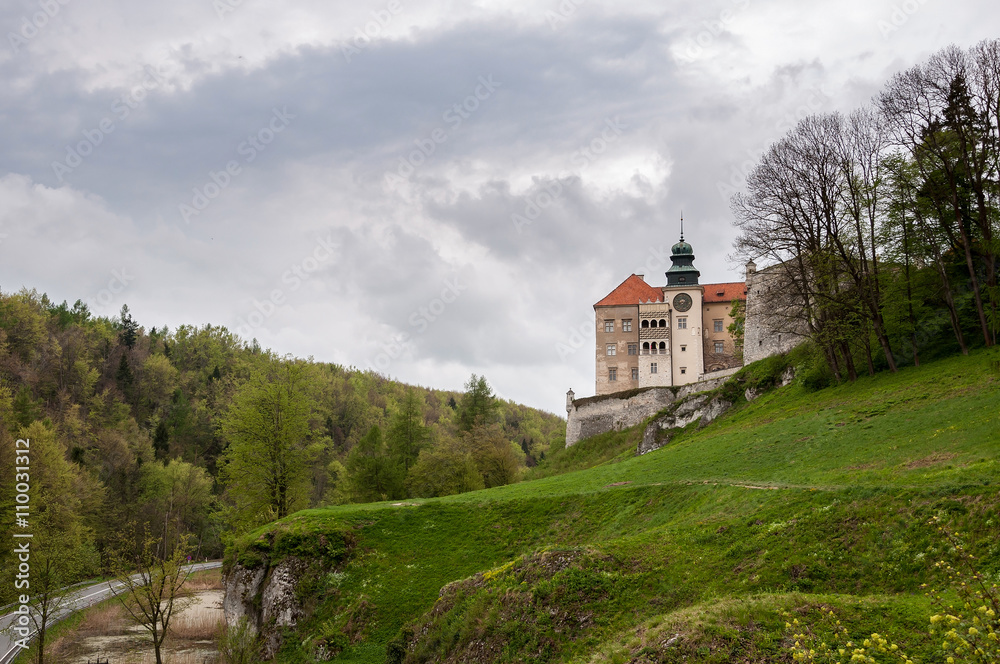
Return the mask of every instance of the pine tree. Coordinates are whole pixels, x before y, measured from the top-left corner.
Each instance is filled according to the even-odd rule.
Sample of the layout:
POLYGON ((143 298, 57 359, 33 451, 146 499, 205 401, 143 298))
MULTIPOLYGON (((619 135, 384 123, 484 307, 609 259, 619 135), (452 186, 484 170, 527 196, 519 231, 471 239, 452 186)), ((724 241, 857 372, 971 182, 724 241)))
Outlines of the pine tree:
POLYGON ((487 425, 493 423, 497 418, 499 411, 499 405, 485 377, 472 374, 469 381, 465 384, 466 391, 458 405, 457 414, 460 431, 470 431, 478 425, 487 425))
POLYGON ((390 454, 408 471, 416 461, 419 453, 426 443, 429 436, 428 430, 424 423, 421 401, 415 390, 411 388, 407 392, 401 405, 400 410, 393 418, 387 434, 387 441, 390 454))
POLYGON ((132 318, 128 308, 127 304, 123 304, 120 314, 119 321, 120 332, 119 333, 119 342, 130 350, 134 348, 138 339, 139 325, 132 318))

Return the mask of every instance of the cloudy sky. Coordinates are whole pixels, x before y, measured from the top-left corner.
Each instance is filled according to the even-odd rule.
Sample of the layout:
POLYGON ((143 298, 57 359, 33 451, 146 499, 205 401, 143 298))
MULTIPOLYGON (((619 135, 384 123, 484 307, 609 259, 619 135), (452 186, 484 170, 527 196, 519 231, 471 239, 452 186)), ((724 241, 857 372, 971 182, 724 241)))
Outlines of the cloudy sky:
POLYGON ((278 352, 376 370, 408 382, 459 390, 470 373, 485 374, 501 396, 562 414, 566 389, 589 396, 594 390, 593 304, 634 271, 661 285, 682 209, 704 282, 740 280, 741 270, 725 261, 734 235, 727 200, 761 152, 804 114, 851 109, 866 102, 893 72, 909 67, 950 42, 965 47, 998 35, 995 8, 984 0, 846 0, 836 3, 748 0, 601 2, 597 0, 430 2, 423 0, 174 0, 160 4, 112 0, 3 0, 0 11, 0 289, 38 288, 57 301, 83 299, 97 314, 114 315, 126 302, 142 326, 219 323, 278 352))

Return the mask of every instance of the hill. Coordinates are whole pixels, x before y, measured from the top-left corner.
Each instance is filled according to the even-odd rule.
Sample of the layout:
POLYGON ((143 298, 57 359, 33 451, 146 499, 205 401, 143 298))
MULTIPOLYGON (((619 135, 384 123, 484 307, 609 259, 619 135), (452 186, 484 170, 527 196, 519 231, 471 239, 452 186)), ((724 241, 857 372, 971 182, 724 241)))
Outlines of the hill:
MULTIPOLYGON (((929 521, 936 516, 961 535, 987 575, 1000 574, 1000 545, 995 538, 1000 427, 1000 354, 981 351, 813 392, 798 383, 773 391, 701 428, 691 427, 662 449, 638 458, 620 453, 634 431, 584 441, 557 456, 575 454, 575 465, 598 462, 593 468, 456 496, 304 511, 242 538, 227 560, 229 573, 271 570, 294 559, 299 569, 294 612, 301 614, 294 631, 287 629, 276 661, 297 662, 320 656, 343 662, 534 662, 789 661, 785 613, 809 620, 832 608, 856 637, 876 631, 898 633, 906 651, 928 657, 937 646, 927 639, 928 601, 920 586, 934 580, 932 563, 952 548, 929 521)), ((251 612, 258 601, 251 594, 244 598, 251 612)), ((282 632, 271 623, 264 628, 272 635, 282 632)))
MULTIPOLYGON (((391 441, 392 425, 407 411, 424 447, 458 440, 464 393, 404 385, 373 372, 326 363, 281 357, 218 326, 145 327, 124 307, 116 318, 94 316, 82 302, 57 304, 33 290, 0 294, 0 480, 0 512, 14 514, 15 439, 28 438, 37 462, 30 472, 33 541, 62 542, 55 550, 72 549, 82 556, 65 575, 67 582, 106 572, 108 547, 121 529, 144 530, 173 544, 183 535, 191 535, 198 556, 221 556, 226 542, 249 523, 253 528, 274 518, 266 509, 240 516, 238 510, 248 502, 221 474, 233 439, 220 426, 240 396, 245 404, 254 385, 265 385, 284 369, 295 369, 299 378, 296 395, 303 421, 296 440, 284 441, 302 459, 289 504, 297 509, 355 498, 349 459, 364 436, 385 430, 391 441)), ((555 415, 503 400, 493 400, 494 427, 515 462, 514 475, 564 437, 565 421, 555 415)), ((6 576, 14 571, 12 547, 0 548, 0 567, 6 576)), ((0 605, 10 601, 15 590, 12 577, 0 584, 0 605)), ((10 541, 13 522, 0 523, 0 537, 10 541)), ((396 461, 383 452, 381 462, 391 467, 396 461)))

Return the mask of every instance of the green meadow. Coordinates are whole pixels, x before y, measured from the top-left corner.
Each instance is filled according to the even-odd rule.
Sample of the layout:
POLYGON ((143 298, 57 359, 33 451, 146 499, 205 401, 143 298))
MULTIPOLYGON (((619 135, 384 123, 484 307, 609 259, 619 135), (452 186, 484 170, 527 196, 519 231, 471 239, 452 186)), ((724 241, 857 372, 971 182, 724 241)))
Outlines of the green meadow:
POLYGON ((950 545, 929 522, 935 515, 960 535, 982 571, 995 580, 1000 572, 1000 354, 995 348, 811 392, 797 382, 742 404, 702 430, 692 425, 662 449, 637 458, 633 452, 643 429, 604 434, 553 454, 531 479, 508 486, 438 499, 342 506, 301 512, 242 539, 228 557, 250 566, 292 555, 315 563, 298 588, 309 617, 286 637, 278 662, 311 662, 320 645, 339 662, 666 662, 791 661, 785 619, 794 615, 821 631, 820 613, 833 610, 852 634, 889 633, 918 661, 944 661, 928 631, 930 607, 921 584, 941 587, 931 565, 950 556, 950 545))

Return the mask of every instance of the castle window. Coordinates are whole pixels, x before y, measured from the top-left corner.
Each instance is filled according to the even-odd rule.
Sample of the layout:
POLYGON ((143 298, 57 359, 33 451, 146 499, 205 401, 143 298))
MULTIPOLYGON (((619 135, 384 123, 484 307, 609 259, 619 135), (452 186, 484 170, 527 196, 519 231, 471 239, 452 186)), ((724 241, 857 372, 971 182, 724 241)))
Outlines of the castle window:
POLYGON ((649 328, 649 321, 647 320, 643 320, 641 324, 641 327, 644 328, 649 328))
POLYGON ((687 318, 685 317, 679 317, 677 320, 677 328, 680 329, 687 329, 687 318))
POLYGON ((612 382, 617 380, 617 368, 609 368, 609 381, 613 381, 612 382))
POLYGON ((656 320, 652 320, 651 322, 650 320, 649 326, 652 328, 656 328, 658 325, 656 320))
POLYGON ((660 327, 663 328, 667 327, 667 325, 665 319, 660 319, 659 324, 660 327))
POLYGON ((682 374, 686 374, 686 367, 681 367, 680 369, 680 373, 682 374))
POLYGON ((714 341, 714 351, 716 354, 720 354, 724 353, 724 342, 720 341, 714 341))
POLYGON ((604 320, 604 330, 606 333, 610 333, 614 332, 614 320, 604 320))
POLYGON ((666 352, 666 346, 665 342, 660 342, 659 344, 659 348, 662 354, 666 352))
POLYGON ((682 282, 686 282, 686 277, 679 277, 678 281, 684 283, 682 282))
POLYGON ((617 344, 607 344, 606 349, 606 354, 609 356, 616 356, 617 344))
POLYGON ((650 372, 652 374, 657 374, 657 363, 653 362, 655 363, 651 363, 650 372))
POLYGON ((636 343, 629 343, 627 347, 628 347, 628 355, 637 355, 638 353, 638 344, 636 343))
POLYGON ((631 332, 632 328, 632 319, 622 319, 622 328, 623 332, 631 332))
POLYGON ((632 380, 636 381, 637 380, 639 379, 639 371, 638 367, 632 367, 631 372, 632 376, 632 380))
POLYGON ((681 352, 686 352, 687 345, 681 345, 680 348, 681 352))
POLYGON ((715 319, 713 322, 713 326, 714 332, 723 332, 723 319, 715 319))
POLYGON ((649 354, 650 349, 650 345, 649 342, 644 342, 643 347, 643 354, 649 354))

